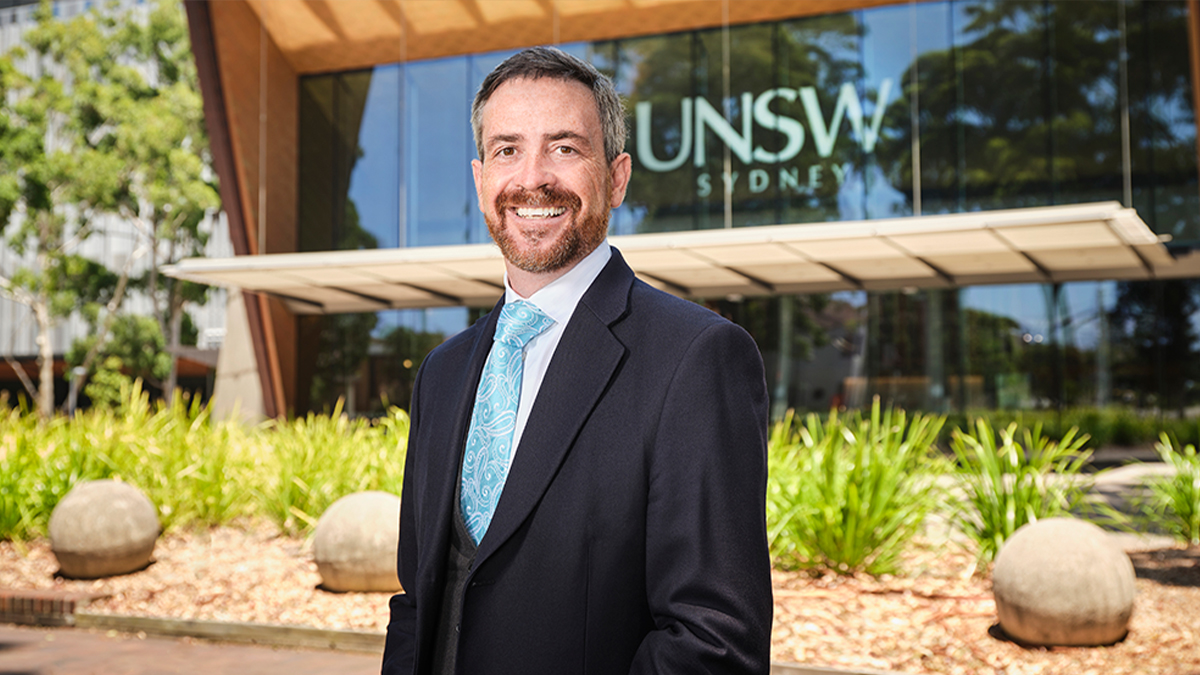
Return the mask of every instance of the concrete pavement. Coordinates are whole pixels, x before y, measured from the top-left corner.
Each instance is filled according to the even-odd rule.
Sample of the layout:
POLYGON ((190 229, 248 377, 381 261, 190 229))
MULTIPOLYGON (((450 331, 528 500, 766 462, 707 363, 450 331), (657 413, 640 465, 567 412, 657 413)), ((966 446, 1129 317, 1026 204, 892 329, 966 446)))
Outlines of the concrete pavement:
POLYGON ((261 646, 209 643, 186 638, 171 639, 68 628, 44 628, 0 625, 0 675, 192 675, 201 674, 224 675, 376 675, 380 668, 380 656, 330 651, 289 650, 261 646))

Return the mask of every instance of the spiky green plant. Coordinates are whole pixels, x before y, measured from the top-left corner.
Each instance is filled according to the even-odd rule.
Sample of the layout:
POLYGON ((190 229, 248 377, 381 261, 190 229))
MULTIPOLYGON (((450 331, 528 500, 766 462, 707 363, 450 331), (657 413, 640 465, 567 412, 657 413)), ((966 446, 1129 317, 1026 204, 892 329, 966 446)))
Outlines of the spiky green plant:
POLYGON ((313 527, 323 512, 337 499, 350 493, 368 490, 380 490, 399 495, 401 488, 408 427, 408 415, 394 406, 378 424, 365 419, 353 420, 343 415, 340 400, 330 415, 310 414, 303 418, 272 425, 271 432, 262 436, 266 450, 260 458, 259 501, 266 514, 285 532, 303 531, 313 527))
POLYGON ((408 415, 395 407, 381 421, 351 420, 337 409, 332 416, 311 415, 301 420, 273 422, 252 427, 233 420, 214 421, 207 406, 178 399, 171 405, 152 403, 136 382, 125 386, 117 408, 87 410, 72 418, 56 417, 42 423, 31 411, 0 408, 0 539, 24 539, 44 534, 53 508, 77 482, 115 477, 140 488, 158 509, 163 528, 219 526, 243 516, 271 519, 287 532, 306 533, 333 501, 354 491, 379 490, 400 494, 408 426, 408 415))
POLYGON ((1138 504, 1143 519, 1149 524, 1170 533, 1176 538, 1193 546, 1200 545, 1200 459, 1194 445, 1188 444, 1178 451, 1165 432, 1156 446, 1156 450, 1165 465, 1172 470, 1168 475, 1147 477, 1142 483, 1149 491, 1149 497, 1138 504))
POLYGON ((1017 440, 1019 426, 1014 422, 999 432, 999 441, 987 420, 978 419, 973 433, 954 432, 951 445, 958 462, 958 483, 965 497, 953 507, 955 522, 972 540, 982 561, 991 561, 1005 541, 1022 525, 1042 519, 1066 514, 1083 506, 1094 478, 1081 472, 1092 452, 1082 450, 1089 437, 1072 428, 1057 442, 1042 436, 1040 425, 1021 430, 1023 442, 1017 440))
POLYGON ((799 426, 791 413, 773 429, 769 447, 770 480, 768 484, 767 513, 769 541, 775 564, 782 567, 831 570, 843 574, 861 572, 876 575, 898 571, 902 550, 919 531, 924 518, 938 503, 935 479, 939 463, 931 447, 945 419, 938 416, 914 415, 910 423, 902 410, 882 410, 877 398, 867 419, 855 411, 844 419, 834 412, 824 421, 810 413, 799 426))

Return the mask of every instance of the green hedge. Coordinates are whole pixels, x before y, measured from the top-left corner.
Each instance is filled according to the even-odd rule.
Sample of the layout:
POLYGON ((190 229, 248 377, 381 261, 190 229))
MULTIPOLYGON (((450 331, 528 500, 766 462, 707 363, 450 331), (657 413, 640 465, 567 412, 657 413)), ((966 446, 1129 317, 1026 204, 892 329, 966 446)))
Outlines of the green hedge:
MULTIPOLYGON (((1004 413, 992 413, 964 431, 946 425, 946 418, 882 408, 877 400, 869 413, 789 416, 772 426, 769 449, 770 473, 766 511, 772 557, 777 567, 878 574, 898 571, 904 551, 932 511, 954 519, 986 560, 1022 522, 1076 509, 1080 504, 1081 471, 1087 456, 1082 437, 1059 427, 1068 420, 1087 430, 1108 429, 1109 438, 1140 437, 1145 421, 1131 414, 1100 411, 1065 413, 1038 432, 1038 424, 1051 421, 1049 414, 1025 413, 1006 420, 1004 413)), ((209 408, 196 404, 155 405, 136 387, 127 391, 116 410, 92 410, 43 422, 27 411, 0 407, 0 539, 20 539, 44 535, 53 506, 79 481, 116 477, 140 488, 157 505, 164 528, 217 526, 245 517, 271 520, 284 532, 307 535, 328 506, 344 495, 369 489, 400 493, 408 427, 408 416, 396 407, 379 420, 352 420, 341 411, 255 426, 212 419, 209 408)), ((1187 523, 1178 534, 1194 542, 1200 520, 1177 504, 1187 523)), ((1158 512, 1164 508, 1165 486, 1159 486, 1158 512)), ((1195 453, 1189 449, 1186 461, 1195 465, 1195 453)), ((1166 438, 1159 449, 1172 447, 1166 438)))
MULTIPOLYGON (((1200 444, 1200 419, 1191 419, 1153 413, 1143 413, 1129 408, 1117 407, 1100 408, 1086 407, 1056 410, 978 410, 948 415, 946 429, 951 432, 956 429, 969 434, 974 430, 974 420, 983 419, 994 429, 1003 429, 1014 423, 1023 428, 1041 427, 1045 436, 1061 438, 1074 428, 1090 436, 1086 447, 1095 449, 1109 446, 1130 447, 1152 447, 1163 432, 1180 444, 1200 444)), ((944 434, 943 441, 948 441, 948 434, 944 434)))
POLYGON ((287 533, 307 533, 327 507, 341 496, 366 489, 400 493, 408 428, 408 415, 395 407, 380 421, 351 420, 338 409, 332 413, 250 427, 235 421, 213 421, 209 408, 196 404, 154 405, 137 386, 126 393, 123 404, 114 410, 95 409, 43 422, 19 409, 0 409, 0 539, 21 539, 45 534, 51 510, 75 483, 87 480, 117 478, 140 488, 158 508, 164 528, 222 525, 243 516, 269 518, 287 533))

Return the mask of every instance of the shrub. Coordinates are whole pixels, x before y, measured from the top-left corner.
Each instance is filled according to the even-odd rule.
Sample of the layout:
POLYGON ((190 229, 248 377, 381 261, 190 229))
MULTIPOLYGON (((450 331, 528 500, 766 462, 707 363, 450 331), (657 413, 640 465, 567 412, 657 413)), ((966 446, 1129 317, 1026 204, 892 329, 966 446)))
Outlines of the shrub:
POLYGON ((954 432, 951 445, 958 463, 959 485, 966 497, 954 506, 954 520, 976 546, 981 559, 986 562, 993 560, 1000 547, 1018 528, 1027 523, 1068 513, 1084 504, 1093 479, 1081 473, 1091 452, 1082 450, 1088 439, 1087 435, 1076 436, 1077 429, 1072 428, 1057 442, 1042 436, 1041 425, 1023 429, 1023 443, 1017 440, 1018 424, 1014 421, 1001 431, 999 445, 991 426, 986 420, 978 419, 973 433, 954 432))
POLYGON ((809 414, 799 426, 791 412, 773 428, 769 446, 770 478, 767 501, 768 534, 772 555, 777 566, 788 568, 826 569, 845 574, 862 571, 875 575, 897 571, 900 553, 920 528, 925 517, 937 502, 934 479, 938 462, 931 448, 945 418, 915 415, 910 424, 902 410, 881 411, 877 398, 867 419, 855 411, 843 421, 834 410, 823 423, 818 415, 809 414))
POLYGON ((1194 445, 1187 445, 1177 451, 1165 432, 1155 448, 1163 462, 1174 471, 1171 475, 1149 477, 1142 483, 1149 491, 1149 498, 1139 503, 1142 518, 1151 525, 1156 526, 1193 546, 1200 545, 1200 461, 1194 445))
POLYGON ((393 407, 378 424, 363 419, 351 420, 343 414, 340 400, 330 415, 309 414, 304 418, 272 425, 271 433, 263 435, 264 449, 258 469, 259 501, 264 512, 285 532, 303 531, 314 527, 321 514, 340 497, 359 491, 378 490, 400 494, 408 429, 408 417, 404 411, 393 407))
POLYGON ((394 407, 382 421, 350 420, 337 408, 332 416, 311 415, 303 419, 249 427, 235 421, 214 421, 208 407, 178 398, 173 405, 152 404, 136 383, 123 387, 118 408, 94 408, 70 418, 57 417, 41 424, 32 412, 0 407, 0 539, 23 539, 43 534, 56 503, 79 481, 116 477, 141 489, 157 507, 164 528, 217 526, 243 516, 269 518, 286 531, 306 533, 332 501, 352 492, 371 489, 400 493, 408 426, 407 414, 394 407))

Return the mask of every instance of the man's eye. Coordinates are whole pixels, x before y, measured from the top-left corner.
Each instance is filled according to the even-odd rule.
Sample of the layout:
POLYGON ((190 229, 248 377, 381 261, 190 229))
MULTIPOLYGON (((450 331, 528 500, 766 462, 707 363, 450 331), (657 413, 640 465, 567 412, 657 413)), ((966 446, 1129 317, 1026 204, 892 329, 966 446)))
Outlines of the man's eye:
POLYGON ((515 149, 511 147, 504 147, 499 150, 497 154, 501 156, 511 156, 515 153, 515 149))
POLYGON ((567 146, 561 146, 557 149, 560 154, 567 155, 576 153, 575 152, 574 148, 567 146))

